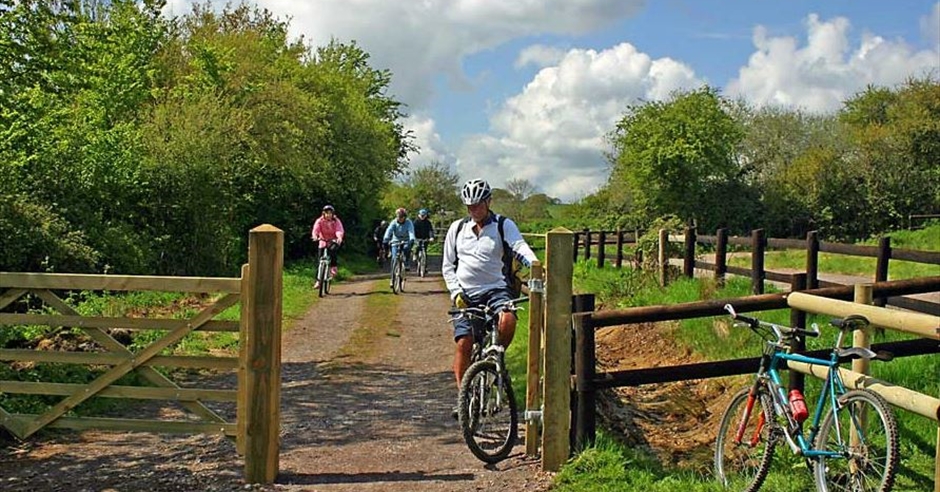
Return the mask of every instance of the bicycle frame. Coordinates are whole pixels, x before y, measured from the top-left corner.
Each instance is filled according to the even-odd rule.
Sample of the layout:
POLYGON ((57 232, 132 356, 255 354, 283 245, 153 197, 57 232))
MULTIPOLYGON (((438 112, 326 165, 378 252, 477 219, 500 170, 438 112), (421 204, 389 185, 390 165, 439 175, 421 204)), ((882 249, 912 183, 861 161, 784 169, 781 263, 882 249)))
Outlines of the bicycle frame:
MULTIPOLYGON (((809 458, 824 457, 839 457, 839 452, 812 449, 812 444, 815 440, 827 401, 829 402, 829 411, 836 413, 838 396, 845 393, 846 389, 838 372, 838 356, 834 350, 828 360, 784 352, 779 345, 773 342, 765 342, 774 346, 772 355, 763 357, 755 385, 762 379, 769 382, 768 387, 772 392, 774 415, 785 416, 791 425, 791 431, 784 434, 793 452, 809 458), (827 376, 817 401, 810 425, 810 432, 807 437, 801 428, 793 426, 792 416, 783 408, 788 408, 788 400, 777 368, 781 361, 792 361, 824 366, 828 367, 827 376), (795 435, 796 442, 792 441, 791 433, 795 435)), ((840 332, 836 346, 840 346, 845 332, 840 332)), ((750 418, 751 403, 744 419, 750 418)))

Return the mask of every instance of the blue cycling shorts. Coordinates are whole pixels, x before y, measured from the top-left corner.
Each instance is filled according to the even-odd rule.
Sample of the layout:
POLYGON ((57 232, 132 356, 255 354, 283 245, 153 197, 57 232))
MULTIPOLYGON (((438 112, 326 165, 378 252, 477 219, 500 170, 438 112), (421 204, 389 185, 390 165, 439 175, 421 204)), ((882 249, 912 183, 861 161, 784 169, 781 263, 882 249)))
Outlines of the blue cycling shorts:
MULTIPOLYGON (((471 306, 490 306, 513 299, 508 289, 493 289, 470 297, 471 306)), ((462 337, 471 336, 472 332, 472 323, 480 321, 471 320, 461 317, 453 321, 454 333, 454 338, 455 342, 462 337)), ((516 314, 510 313, 514 316, 516 314)))

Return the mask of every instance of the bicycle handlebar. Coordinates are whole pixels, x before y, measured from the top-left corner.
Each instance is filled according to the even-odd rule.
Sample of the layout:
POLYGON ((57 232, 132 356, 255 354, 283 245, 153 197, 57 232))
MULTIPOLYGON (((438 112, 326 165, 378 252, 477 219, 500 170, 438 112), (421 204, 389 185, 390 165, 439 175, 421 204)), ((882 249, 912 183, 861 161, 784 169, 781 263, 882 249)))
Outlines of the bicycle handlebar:
POLYGON ((818 337, 820 333, 817 325, 813 324, 811 330, 784 326, 762 321, 756 318, 746 316, 736 313, 731 304, 726 304, 724 308, 730 315, 733 320, 746 323, 753 331, 762 326, 771 329, 779 340, 783 339, 786 334, 794 334, 803 335, 811 337, 818 337))
POLYGON ((518 303, 525 302, 530 299, 526 296, 520 296, 520 297, 501 302, 490 306, 479 307, 473 306, 465 308, 453 308, 448 310, 448 314, 452 316, 467 314, 482 316, 489 312, 494 312, 502 309, 515 311, 515 310, 521 309, 514 305, 518 303))

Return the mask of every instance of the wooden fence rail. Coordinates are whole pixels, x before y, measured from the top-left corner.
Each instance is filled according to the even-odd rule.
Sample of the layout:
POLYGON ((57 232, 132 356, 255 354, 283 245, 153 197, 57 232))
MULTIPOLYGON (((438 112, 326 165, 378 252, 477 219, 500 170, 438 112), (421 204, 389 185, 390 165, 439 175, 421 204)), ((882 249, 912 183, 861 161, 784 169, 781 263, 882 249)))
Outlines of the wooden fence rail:
MULTIPOLYGON (((663 367, 596 373, 596 360, 592 357, 595 331, 602 327, 723 315, 725 304, 732 303, 740 313, 787 308, 788 293, 772 293, 741 298, 704 301, 662 306, 652 306, 578 314, 572 316, 575 335, 575 350, 574 354, 576 371, 574 382, 578 397, 578 404, 589 407, 578 411, 579 415, 593 410, 594 393, 599 389, 743 374, 753 372, 757 359, 742 359, 663 367)), ((939 291, 940 287, 940 276, 872 284, 874 292, 879 295, 897 295, 939 291)), ((890 349, 898 357, 940 352, 940 345, 936 344, 937 335, 933 334, 932 340, 917 340, 872 346, 876 349, 890 349)), ((802 291, 815 296, 838 299, 852 299, 855 286, 842 286, 802 291)), ((580 421, 575 422, 578 446, 592 441, 596 432, 591 421, 580 421)))
MULTIPOLYGON (((765 268, 765 257, 768 248, 806 250, 805 272, 807 276, 807 289, 840 285, 819 279, 819 252, 875 258, 876 264, 872 277, 873 282, 883 282, 888 280, 890 260, 899 260, 940 266, 940 252, 891 248, 890 237, 881 237, 878 246, 856 245, 819 241, 816 231, 809 232, 805 240, 766 238, 762 229, 753 230, 748 238, 728 236, 726 229, 719 229, 714 236, 697 236, 695 228, 689 227, 682 236, 669 236, 669 241, 683 242, 683 275, 692 278, 695 269, 713 271, 716 279, 722 282, 727 274, 732 274, 751 277, 753 294, 763 294, 765 280, 791 283, 793 274, 770 271, 765 268), (750 247, 751 264, 749 268, 727 266, 728 244, 750 247), (708 262, 696 259, 696 247, 701 244, 714 246, 715 262, 708 262)), ((888 305, 940 316, 940 303, 895 296, 877 295, 874 304, 881 307, 888 305)))

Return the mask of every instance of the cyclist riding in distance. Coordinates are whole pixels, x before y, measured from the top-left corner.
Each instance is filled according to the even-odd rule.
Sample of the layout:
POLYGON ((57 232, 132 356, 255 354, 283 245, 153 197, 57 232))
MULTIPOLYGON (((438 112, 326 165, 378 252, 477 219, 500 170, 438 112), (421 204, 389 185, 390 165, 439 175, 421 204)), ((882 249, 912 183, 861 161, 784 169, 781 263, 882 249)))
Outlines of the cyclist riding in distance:
POLYGON ((416 261, 418 250, 419 248, 423 248, 426 252, 428 242, 433 242, 435 239, 433 225, 429 217, 429 211, 426 209, 419 210, 417 220, 413 221, 415 237, 418 241, 418 248, 415 248, 413 256, 416 261))
POLYGON ((409 257, 412 246, 416 240, 415 235, 414 226, 411 220, 407 218, 407 210, 399 207, 396 211, 396 218, 388 226, 383 237, 383 241, 387 247, 391 242, 391 258, 395 258, 399 248, 404 248, 404 257, 406 270, 410 269, 409 257))
MULTIPOLYGON (((317 241, 318 249, 318 256, 322 253, 323 248, 327 248, 327 252, 330 257, 330 276, 335 277, 337 270, 337 251, 342 243, 344 236, 344 228, 340 219, 335 215, 335 211, 333 205, 325 205, 322 209, 321 216, 314 222, 311 233, 312 240, 317 241)), ((314 289, 319 289, 319 280, 314 284, 314 289)))
POLYGON ((384 240, 383 240, 388 224, 387 220, 382 220, 377 227, 373 230, 373 239, 376 250, 376 256, 379 257, 383 250, 384 240))
MULTIPOLYGON (((472 179, 464 184, 461 193, 461 200, 467 207, 470 220, 463 226, 466 219, 457 219, 449 228, 444 240, 442 273, 455 307, 462 309, 473 306, 490 306, 512 299, 504 269, 503 255, 504 241, 512 250, 512 254, 527 268, 538 259, 522 236, 516 224, 510 218, 504 218, 502 239, 498 228, 499 216, 490 210, 491 189, 488 183, 481 179, 472 179)), ((453 322, 456 345, 453 368, 458 390, 463 376, 469 365, 473 343, 470 321, 458 316, 453 322)), ((516 325, 516 315, 511 312, 501 312, 499 322, 499 340, 501 345, 508 347, 513 338, 516 325)))

